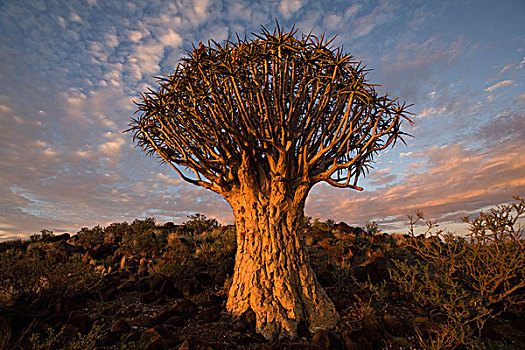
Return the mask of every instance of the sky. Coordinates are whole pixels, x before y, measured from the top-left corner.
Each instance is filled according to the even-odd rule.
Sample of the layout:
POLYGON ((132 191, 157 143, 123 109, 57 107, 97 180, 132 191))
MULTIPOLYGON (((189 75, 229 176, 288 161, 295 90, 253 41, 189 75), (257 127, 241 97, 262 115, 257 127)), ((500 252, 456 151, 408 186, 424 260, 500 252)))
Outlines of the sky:
POLYGON ((382 85, 377 90, 413 104, 414 125, 404 127, 413 137, 380 154, 370 174, 359 182, 366 189, 361 192, 318 184, 312 189, 305 208, 305 215, 363 227, 367 221, 376 221, 384 232, 407 233, 408 215, 420 209, 428 219, 437 220, 441 227, 459 233, 466 231, 459 218, 525 195, 525 1, 387 1, 309 1, 305 0, 239 1, 189 0, 167 1, 53 0, 0 0, 0 240, 25 238, 44 229, 75 233, 81 228, 154 216, 157 222, 181 223, 197 212, 226 224, 234 222, 231 207, 217 194, 184 182, 169 168, 134 147, 129 133, 123 133, 134 114, 140 92, 157 85, 154 77, 174 70, 180 58, 198 42, 222 41, 235 34, 251 36, 262 25, 272 31, 276 20, 289 29, 294 23, 300 32, 337 36, 334 43, 342 46, 371 69, 368 81, 382 85))

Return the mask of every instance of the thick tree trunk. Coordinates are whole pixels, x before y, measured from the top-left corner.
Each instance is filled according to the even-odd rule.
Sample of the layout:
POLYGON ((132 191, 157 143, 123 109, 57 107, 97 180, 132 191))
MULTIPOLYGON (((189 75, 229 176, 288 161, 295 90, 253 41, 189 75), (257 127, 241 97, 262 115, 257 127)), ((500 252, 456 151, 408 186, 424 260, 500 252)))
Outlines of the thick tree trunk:
POLYGON ((288 337, 293 338, 297 337, 297 325, 303 320, 311 332, 334 327, 339 319, 339 315, 323 288, 319 284, 310 265, 302 234, 298 232, 302 227, 304 199, 299 203, 282 191, 282 186, 274 186, 268 195, 255 192, 245 187, 238 195, 227 198, 235 213, 237 237, 237 250, 234 275, 227 302, 227 310, 234 315, 241 315, 250 308, 256 313, 256 330, 268 339, 288 337))

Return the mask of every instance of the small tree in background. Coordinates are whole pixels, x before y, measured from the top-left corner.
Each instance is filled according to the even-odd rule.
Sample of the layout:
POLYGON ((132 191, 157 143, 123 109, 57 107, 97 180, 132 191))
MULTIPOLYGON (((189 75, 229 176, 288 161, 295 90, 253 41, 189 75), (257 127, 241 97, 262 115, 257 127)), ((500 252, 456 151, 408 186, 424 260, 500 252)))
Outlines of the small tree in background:
POLYGON ((367 170, 376 153, 393 144, 403 133, 400 129, 402 120, 408 120, 407 106, 378 93, 366 79, 367 70, 349 54, 331 46, 331 41, 311 35, 298 36, 296 30, 285 31, 279 27, 272 33, 264 28, 253 40, 241 39, 199 46, 183 58, 173 74, 160 78, 158 91, 149 90, 138 104, 139 117, 132 120, 129 131, 134 132, 134 142, 149 154, 156 154, 188 182, 211 190, 223 196, 234 211, 237 236, 237 252, 232 286, 229 291, 227 310, 236 316, 251 308, 256 314, 257 330, 269 339, 279 336, 296 337, 298 322, 304 321, 311 331, 335 326, 339 317, 332 302, 316 280, 300 233, 304 217, 303 210, 308 193, 315 184, 323 181, 336 187, 360 190, 356 182, 367 170))

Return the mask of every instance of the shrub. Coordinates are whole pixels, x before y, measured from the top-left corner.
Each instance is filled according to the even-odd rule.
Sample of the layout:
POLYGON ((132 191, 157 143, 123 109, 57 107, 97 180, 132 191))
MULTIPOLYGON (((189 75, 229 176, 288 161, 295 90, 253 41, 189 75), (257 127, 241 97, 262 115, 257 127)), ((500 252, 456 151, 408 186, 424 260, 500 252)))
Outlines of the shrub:
POLYGON ((130 228, 126 235, 123 236, 122 241, 122 247, 127 251, 133 254, 139 254, 144 256, 148 255, 152 255, 162 247, 162 241, 154 232, 156 226, 154 218, 147 218, 143 220, 136 219, 131 223, 130 228))
POLYGON ((81 244, 87 249, 95 247, 95 246, 104 242, 104 230, 98 225, 90 229, 84 226, 78 233, 78 238, 81 244))
POLYGON ((211 241, 206 241, 202 242, 197 246, 196 253, 197 258, 211 266, 215 266, 227 264, 234 259, 236 248, 236 239, 235 230, 230 228, 222 229, 219 234, 213 235, 216 237, 211 241))
POLYGON ((476 343, 486 322, 507 310, 517 310, 525 301, 525 248, 524 228, 517 226, 517 221, 525 211, 525 198, 514 197, 517 202, 492 209, 487 213, 481 212, 476 219, 463 218, 469 225, 469 236, 460 237, 441 230, 433 231, 436 226, 434 222, 427 222, 427 230, 423 236, 415 237, 414 232, 414 225, 424 218, 420 212, 416 217, 410 217, 410 230, 411 238, 407 245, 414 252, 413 257, 405 260, 393 260, 394 266, 390 271, 392 279, 397 283, 401 292, 411 299, 430 310, 432 317, 441 323, 441 328, 428 336, 427 340, 418 329, 421 346, 435 348, 454 348, 458 346, 475 347, 482 345, 476 343))
POLYGON ((209 219, 204 215, 197 213, 196 214, 188 216, 189 220, 183 223, 186 230, 194 234, 198 234, 215 229, 221 227, 216 219, 209 219))
POLYGON ((0 253, 0 286, 0 291, 14 298, 18 298, 33 299, 39 296, 54 300, 58 299, 65 296, 76 296, 92 290, 98 285, 100 279, 92 270, 90 266, 84 264, 76 258, 72 258, 63 262, 53 263, 48 259, 39 255, 29 255, 0 253))
POLYGON ((51 327, 47 331, 45 337, 41 337, 41 335, 34 333, 29 340, 33 350, 53 350, 57 349, 70 350, 76 350, 78 349, 89 350, 97 348, 97 344, 101 342, 103 338, 103 334, 101 326, 93 327, 89 333, 85 335, 79 333, 73 336, 73 340, 66 329, 66 326, 62 326, 58 332, 55 332, 51 327))

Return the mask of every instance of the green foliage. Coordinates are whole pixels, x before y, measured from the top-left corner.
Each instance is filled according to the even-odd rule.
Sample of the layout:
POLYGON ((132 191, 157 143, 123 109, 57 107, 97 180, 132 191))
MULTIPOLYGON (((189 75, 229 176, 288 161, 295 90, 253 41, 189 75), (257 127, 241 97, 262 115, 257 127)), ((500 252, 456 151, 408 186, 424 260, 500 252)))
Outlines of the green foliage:
POLYGON ((153 276, 158 275, 174 280, 180 280, 190 278, 194 272, 195 264, 192 251, 186 244, 176 244, 168 246, 163 259, 156 259, 149 268, 149 271, 153 276))
POLYGON ((198 234, 215 229, 221 227, 216 219, 209 219, 203 214, 196 213, 196 214, 188 216, 189 220, 183 223, 185 229, 194 234, 198 234))
POLYGON ((102 244, 104 241, 104 229, 97 225, 90 229, 84 226, 78 233, 78 238, 82 245, 86 248, 92 248, 99 244, 102 244))
POLYGON ((30 342, 33 350, 54 350, 58 349, 67 350, 76 350, 80 349, 87 350, 92 350, 97 348, 97 344, 100 344, 103 338, 102 326, 95 327, 86 335, 79 334, 73 335, 69 334, 67 330, 67 326, 64 326, 57 332, 51 328, 48 329, 44 337, 38 334, 33 334, 30 339, 30 342))
POLYGON ((92 290, 98 285, 100 279, 92 270, 90 266, 84 264, 79 260, 75 258, 71 258, 63 262, 52 263, 50 259, 37 254, 31 255, 27 254, 23 255, 19 253, 5 253, 0 253, 0 286, 0 291, 15 298, 22 298, 33 299, 39 296, 45 297, 49 299, 56 300, 64 296, 72 296, 79 295, 92 290))
POLYGON ((312 224, 311 222, 311 228, 315 229, 319 229, 323 231, 329 232, 335 224, 335 223, 333 220, 329 219, 325 221, 324 222, 319 219, 321 218, 316 218, 312 224))
POLYGON ((367 221, 366 224, 366 232, 369 234, 375 234, 380 232, 378 225, 376 221, 367 221))
POLYGON ((196 257, 208 264, 208 265, 213 266, 223 265, 226 263, 233 261, 236 249, 236 237, 234 229, 227 228, 216 234, 214 239, 210 241, 205 241, 198 244, 196 251, 196 257))
POLYGON ((130 228, 126 235, 123 236, 122 241, 122 248, 134 254, 144 255, 142 256, 152 255, 156 252, 159 251, 163 244, 163 240, 154 233, 156 226, 154 218, 147 218, 143 220, 136 219, 131 223, 130 228))
POLYGON ((473 220, 463 218, 470 225, 468 237, 460 237, 441 231, 432 232, 436 225, 432 222, 427 222, 427 230, 424 235, 416 237, 414 233, 414 225, 424 218, 420 212, 416 217, 411 217, 411 238, 408 245, 413 252, 413 257, 405 260, 393 260, 395 267, 390 270, 392 279, 398 284, 400 290, 405 296, 430 310, 433 318, 441 324, 440 329, 430 333, 427 338, 418 329, 418 337, 422 346, 429 348, 454 348, 460 346, 475 348, 481 346, 476 338, 480 336, 485 323, 505 311, 518 309, 525 301, 525 257, 523 228, 516 224, 519 218, 525 211, 525 199, 514 197, 517 202, 492 209, 487 213, 482 212, 473 220))

